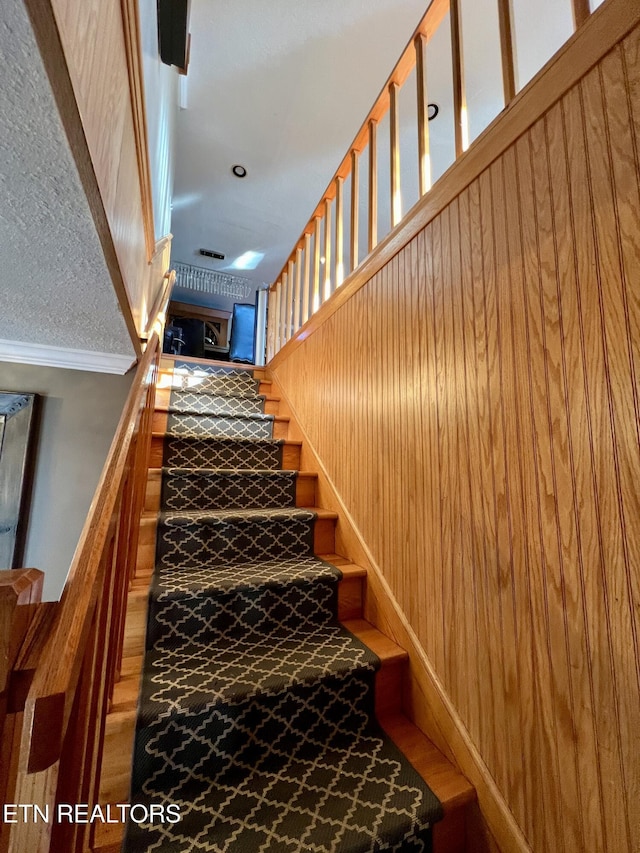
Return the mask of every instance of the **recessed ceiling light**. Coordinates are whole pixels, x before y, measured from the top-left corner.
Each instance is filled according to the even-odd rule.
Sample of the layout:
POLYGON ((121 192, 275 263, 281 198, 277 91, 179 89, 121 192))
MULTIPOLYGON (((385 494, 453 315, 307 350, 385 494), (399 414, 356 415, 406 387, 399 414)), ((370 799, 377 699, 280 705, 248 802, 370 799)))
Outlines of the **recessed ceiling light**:
POLYGON ((233 175, 239 178, 244 178, 247 174, 247 170, 243 165, 237 164, 232 166, 232 171, 233 175))

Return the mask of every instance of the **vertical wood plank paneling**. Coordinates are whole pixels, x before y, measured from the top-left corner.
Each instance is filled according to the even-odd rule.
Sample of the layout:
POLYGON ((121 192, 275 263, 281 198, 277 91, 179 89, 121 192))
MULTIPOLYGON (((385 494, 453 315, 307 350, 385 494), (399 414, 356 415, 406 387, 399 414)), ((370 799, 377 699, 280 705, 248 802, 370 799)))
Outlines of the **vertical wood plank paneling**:
MULTIPOLYGON (((480 531, 479 578, 477 585, 478 603, 478 626, 480 641, 487 651, 485 659, 484 682, 488 686, 499 681, 498 672, 500 662, 495 654, 492 640, 496 635, 490 619, 490 606, 492 599, 489 584, 489 553, 487 532, 488 526, 488 480, 484 467, 487 437, 483 416, 487 382, 484 353, 485 329, 482 288, 484 273, 479 183, 475 181, 469 189, 470 209, 471 261, 472 278, 470 296, 470 335, 473 342, 473 357, 472 364, 474 392, 470 411, 471 431, 476 438, 471 474, 474 479, 476 499, 476 514, 480 531)), ((479 728, 483 754, 494 756, 494 732, 496 709, 494 691, 486 689, 483 702, 484 708, 479 728)))
MULTIPOLYGON (((479 333, 483 339, 484 400, 482 404, 483 432, 488 437, 482 453, 484 487, 486 492, 485 520, 487 540, 489 609, 492 644, 496 658, 497 677, 504 687, 495 697, 495 711, 498 719, 506 720, 505 644, 510 640, 504 636, 502 623, 504 610, 502 577, 503 573, 503 553, 499 525, 502 520, 498 515, 498 490, 503 488, 503 478, 496 478, 496 457, 501 451, 502 441, 498 414, 500 402, 497 364, 495 291, 496 281, 496 268, 490 174, 486 172, 480 176, 479 182, 483 272, 479 302, 482 326, 479 333)), ((506 740, 499 744, 494 736, 493 742, 495 777, 501 787, 507 784, 508 753, 511 747, 506 740)))
POLYGON ((584 597, 584 577, 583 530, 580 524, 580 494, 584 493, 580 486, 576 472, 576 454, 584 443, 579 433, 586 409, 584 368, 582 356, 581 326, 576 295, 576 238, 569 186, 564 114, 561 104, 551 110, 547 127, 551 186, 558 269, 558 298, 560 306, 560 334, 564 345, 562 353, 567 423, 567 477, 571 477, 572 491, 571 500, 559 505, 560 512, 566 514, 563 539, 565 586, 565 602, 570 678, 573 697, 573 718, 576 770, 578 782, 578 812, 583 815, 583 845, 588 838, 593 849, 604 849, 601 794, 599 785, 585 786, 584 781, 599 761, 597 741, 594 726, 594 698, 588 651, 592 645, 588 633, 584 597))
POLYGON ((414 454, 409 458, 407 501, 408 526, 410 531, 405 580, 407 588, 405 592, 408 602, 407 611, 420 636, 424 636, 425 602, 414 588, 410 566, 417 564, 426 551, 425 526, 422 522, 424 509, 423 498, 423 484, 425 476, 424 444, 423 409, 419 402, 421 395, 421 378, 423 371, 421 345, 420 311, 414 310, 413 289, 419 278, 419 241, 416 237, 408 248, 408 255, 400 282, 404 312, 402 329, 409 333, 402 335, 404 350, 403 357, 405 361, 407 374, 402 390, 403 398, 403 409, 406 413, 404 434, 402 438, 403 447, 415 446, 414 454), (421 437, 416 443, 415 436, 421 437))
POLYGON ((465 719, 474 720, 478 714, 471 709, 478 704, 478 698, 468 676, 474 665, 471 653, 473 646, 473 608, 469 606, 472 599, 472 584, 469 577, 469 568, 472 564, 469 526, 470 508, 465 500, 466 493, 463 482, 465 472, 458 460, 468 458, 464 430, 464 363, 465 359, 461 317, 461 253, 459 203, 457 198, 450 207, 449 232, 451 274, 449 296, 451 317, 453 370, 451 376, 453 382, 452 391, 455 396, 453 410, 454 455, 451 466, 455 476, 452 486, 454 490, 454 538, 459 544, 457 548, 458 554, 452 565, 452 583, 455 603, 454 624, 457 623, 460 636, 459 662, 456 668, 456 679, 459 698, 459 708, 464 709, 465 719))
MULTIPOLYGON (((437 460, 440 495, 445 492, 449 495, 447 478, 448 448, 445 362, 445 334, 443 296, 443 259, 441 234, 442 226, 439 217, 431 226, 433 268, 432 273, 432 313, 434 352, 434 388, 437 416, 437 430, 431 439, 437 444, 437 460)), ((439 558, 439 597, 441 606, 434 615, 439 624, 438 644, 442 663, 441 676, 446 681, 447 689, 450 689, 450 670, 454 655, 445 651, 447 632, 452 604, 450 593, 450 562, 453 558, 449 533, 450 515, 448 504, 444 502, 441 506, 438 528, 434 528, 434 535, 438 537, 440 543, 439 558)))
MULTIPOLYGON (((627 460, 637 455, 637 414, 633 404, 635 394, 630 394, 630 351, 628 317, 625 303, 624 274, 621 264, 617 211, 613 191, 613 178, 610 159, 624 141, 611 138, 605 111, 604 71, 614 62, 616 80, 622 77, 619 53, 615 50, 599 67, 584 79, 583 88, 587 113, 587 146, 592 191, 599 201, 593 208, 600 283, 601 332, 604 342, 605 371, 613 456, 610 461, 615 476, 608 475, 602 501, 612 520, 612 534, 604 544, 618 569, 610 578, 610 606, 611 633, 618 687, 618 707, 622 760, 627 806, 631 805, 630 795, 635 791, 637 804, 638 779, 629 766, 629 748, 638 746, 640 703, 637 666, 638 652, 636 619, 630 598, 632 573, 638 573, 638 562, 634 568, 630 544, 634 540, 633 526, 639 516, 637 475, 634 488, 627 460)), ((622 87, 606 93, 606 100, 615 103, 619 97, 625 107, 626 93, 622 87)), ((627 809, 627 835, 631 845, 631 828, 627 809)))
MULTIPOLYGON (((509 440, 508 422, 513 411, 508 402, 511 389, 508 383, 508 291, 511 285, 508 263, 506 224, 504 219, 502 165, 499 161, 489 170, 493 241, 492 252, 495 259, 495 320, 494 328, 496 368, 493 372, 495 391, 495 414, 494 427, 495 443, 494 464, 496 488, 496 503, 498 556, 497 561, 500 574, 501 606, 501 620, 504 654, 505 720, 509 749, 517 742, 521 728, 520 711, 520 693, 516 652, 516 618, 513 595, 516 568, 514 564, 514 527, 511 478, 508 471, 517 464, 513 445, 509 440)), ((509 753, 506 767, 511 767, 506 782, 509 792, 509 799, 515 810, 522 801, 522 772, 509 753)), ((487 296, 487 304, 492 302, 488 295, 493 291, 490 287, 487 296)))
POLYGON ((606 560, 603 538, 610 534, 603 526, 598 473, 602 445, 607 442, 603 354, 601 340, 596 253, 585 134, 585 114, 582 93, 579 87, 566 95, 564 105, 571 205, 576 238, 580 240, 575 250, 577 300, 585 378, 585 415, 577 421, 581 453, 576 466, 576 481, 580 496, 580 528, 584 543, 583 551, 586 607, 594 701, 594 724, 599 750, 600 777, 597 781, 602 795, 605 843, 622 842, 619 848, 624 850, 625 831, 619 793, 622 789, 620 742, 615 710, 617 701, 607 604, 608 595, 606 560))
POLYGON ((440 443, 439 439, 441 415, 439 406, 438 383, 438 364, 437 360, 438 348, 436 316, 437 295, 436 268, 435 260, 436 248, 433 223, 425 231, 424 260, 426 276, 425 302, 428 318, 425 328, 425 347, 428 353, 428 363, 429 367, 427 392, 430 398, 430 427, 429 434, 430 468, 429 484, 431 491, 431 529, 433 553, 433 565, 439 566, 432 579, 432 600, 430 618, 432 630, 432 651, 439 673, 445 673, 445 649, 442 619, 443 607, 443 591, 442 584, 443 568, 442 533, 442 476, 440 443))
MULTIPOLYGON (((477 409, 477 387, 474 381, 475 345, 473 330, 474 315, 471 289, 473 285, 470 194, 467 189, 459 199, 460 287, 459 306, 459 321, 461 330, 464 380, 463 385, 463 407, 460 427, 463 431, 464 457, 468 462, 461 478, 461 497, 465 505, 465 517, 469 528, 468 561, 464 570, 469 587, 468 594, 472 598, 468 611, 471 648, 477 651, 471 655, 470 669, 477 684, 489 683, 488 660, 489 651, 485 636, 481 632, 479 614, 481 595, 480 587, 484 568, 484 549, 479 530, 477 501, 481 486, 475 467, 479 457, 477 430, 473 428, 471 413, 477 409)), ((482 742, 483 722, 486 710, 478 691, 470 690, 469 730, 475 743, 482 742)))
POLYGON ((640 38, 637 29, 455 199, 338 311, 276 367, 276 373, 336 487, 496 783, 533 850, 581 853, 586 850, 634 853, 640 848, 640 625, 640 488, 640 393, 637 376, 640 353, 640 287, 640 38), (335 440, 336 417, 349 438, 335 440))
MULTIPOLYGON (((541 312, 541 275, 536 208, 536 200, 530 135, 516 144, 519 179, 519 196, 522 207, 524 274, 523 300, 527 321, 526 330, 529 367, 528 376, 529 410, 532 450, 532 458, 527 472, 529 500, 532 504, 529 520, 528 540, 531 548, 531 604, 535 669, 537 677, 538 714, 536 719, 538 759, 540 766, 540 780, 544 779, 546 768, 552 768, 553 776, 558 779, 558 761, 555 732, 554 700, 555 696, 548 608, 547 576, 546 571, 548 555, 545 551, 545 520, 548 512, 553 512, 554 499, 548 462, 549 448, 544 442, 548 427, 546 416, 547 408, 545 393, 545 354, 541 312)), ((534 826, 536 842, 541 849, 564 843, 559 812, 559 790, 552 791, 544 783, 536 795, 542 799, 546 816, 544 823, 534 826)))
POLYGON ((538 397, 535 408, 538 445, 538 477, 541 506, 542 536, 549 636, 549 657, 555 692, 554 703, 557 710, 550 749, 554 750, 560 787, 558 804, 563 835, 569 849, 574 849, 580 845, 579 829, 575 824, 579 794, 572 746, 574 742, 572 701, 568 658, 565 603, 564 558, 561 541, 571 532, 563 529, 571 503, 571 482, 567 475, 567 429, 562 378, 560 324, 557 273, 557 260, 550 199, 552 188, 550 182, 545 122, 540 120, 530 132, 530 148, 534 188, 539 264, 539 308, 530 315, 540 322, 536 334, 541 347, 540 357, 545 369, 538 385, 538 397), (570 747, 567 760, 559 761, 566 745, 570 747))
POLYGON ((513 456, 509 465, 512 500, 513 550, 515 567, 513 596, 516 615, 516 647, 520 696, 520 712, 523 788, 523 815, 513 806, 514 814, 530 840, 536 835, 533 820, 535 798, 544 782, 541 772, 536 726, 538 716, 531 606, 531 540, 529 536, 530 508, 533 493, 528 474, 532 469, 533 444, 530 429, 528 383, 529 360, 528 356, 526 314, 524 310, 524 275, 522 229, 522 209, 519 196, 516 155, 513 149, 506 153, 502 163, 504 176, 505 197, 514 200, 511 209, 503 211, 506 224, 509 279, 505 284, 504 299, 509 299, 509 310, 504 312, 505 322, 511 329, 511 357, 506 359, 505 370, 511 373, 505 405, 507 410, 507 431, 513 444, 513 456))

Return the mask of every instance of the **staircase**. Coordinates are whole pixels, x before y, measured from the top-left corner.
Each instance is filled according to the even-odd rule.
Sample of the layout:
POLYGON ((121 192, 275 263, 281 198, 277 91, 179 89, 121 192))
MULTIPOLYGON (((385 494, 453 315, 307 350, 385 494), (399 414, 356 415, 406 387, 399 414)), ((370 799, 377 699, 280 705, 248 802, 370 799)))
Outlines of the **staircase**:
MULTIPOLYGON (((366 571, 334 553, 336 514, 315 507, 315 475, 299 471, 300 443, 287 440, 288 425, 265 379, 258 384, 249 371, 178 362, 164 371, 166 390, 159 390, 138 574, 131 592, 122 675, 108 722, 100 800, 104 803, 127 802, 128 766, 142 662, 141 650, 148 616, 147 655, 134 759, 132 801, 147 807, 152 803, 179 803, 183 819, 177 824, 130 821, 124 851, 259 850, 429 850, 432 824, 442 813, 424 779, 442 802, 445 819, 436 825, 434 840, 436 853, 462 853, 466 848, 465 814, 475 795, 471 786, 401 713, 402 678, 407 654, 361 618, 366 571), (409 764, 375 722, 373 709, 383 728, 410 758, 409 764), (147 614, 147 591, 154 561, 158 564, 147 614)), ((94 850, 119 850, 121 826, 100 827, 94 850)))

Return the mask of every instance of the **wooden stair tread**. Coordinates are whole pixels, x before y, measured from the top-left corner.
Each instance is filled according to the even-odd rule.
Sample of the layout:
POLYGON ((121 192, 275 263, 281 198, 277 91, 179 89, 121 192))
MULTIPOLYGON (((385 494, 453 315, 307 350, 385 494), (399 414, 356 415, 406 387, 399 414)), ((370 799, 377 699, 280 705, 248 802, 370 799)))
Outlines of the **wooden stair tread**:
POLYGON ((404 715, 399 714, 379 719, 380 724, 440 800, 446 812, 475 801, 476 792, 473 786, 447 759, 429 739, 404 715))
POLYGON ((407 660, 408 656, 406 651, 364 619, 355 619, 346 621, 342 624, 375 653, 380 658, 382 666, 407 660))

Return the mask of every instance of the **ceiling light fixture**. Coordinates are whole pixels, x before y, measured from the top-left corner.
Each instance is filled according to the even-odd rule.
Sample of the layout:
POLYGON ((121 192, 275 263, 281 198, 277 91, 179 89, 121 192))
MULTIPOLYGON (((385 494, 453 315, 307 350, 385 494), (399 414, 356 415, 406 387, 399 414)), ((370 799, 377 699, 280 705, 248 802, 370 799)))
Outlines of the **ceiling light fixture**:
POLYGON ((242 178, 246 177, 247 173, 247 169, 243 166, 238 164, 232 166, 232 174, 238 178, 242 178))

